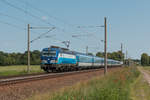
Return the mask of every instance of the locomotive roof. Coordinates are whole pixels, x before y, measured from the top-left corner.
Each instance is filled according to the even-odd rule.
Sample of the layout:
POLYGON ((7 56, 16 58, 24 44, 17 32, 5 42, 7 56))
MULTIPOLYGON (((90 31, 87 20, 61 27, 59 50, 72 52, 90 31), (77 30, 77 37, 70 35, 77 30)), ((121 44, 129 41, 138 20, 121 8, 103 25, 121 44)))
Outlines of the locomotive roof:
MULTIPOLYGON (((92 56, 93 55, 88 55, 84 53, 73 51, 72 51, 68 49, 60 48, 56 47, 56 48, 53 46, 49 48, 44 48, 43 51, 54 50, 60 50, 58 51, 70 54, 77 54, 87 56, 94 57, 92 56)), ((104 59, 101 57, 93 56, 97 58, 99 58, 104 59)))

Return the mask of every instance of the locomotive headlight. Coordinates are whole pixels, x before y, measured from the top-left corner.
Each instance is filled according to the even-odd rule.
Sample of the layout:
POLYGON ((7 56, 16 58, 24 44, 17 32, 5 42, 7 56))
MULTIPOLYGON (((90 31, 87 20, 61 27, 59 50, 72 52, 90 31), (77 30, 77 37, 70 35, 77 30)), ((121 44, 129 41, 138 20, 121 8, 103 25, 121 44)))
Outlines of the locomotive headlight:
POLYGON ((51 63, 55 63, 55 60, 51 60, 51 63))
POLYGON ((42 63, 47 63, 47 61, 46 60, 42 60, 42 63))

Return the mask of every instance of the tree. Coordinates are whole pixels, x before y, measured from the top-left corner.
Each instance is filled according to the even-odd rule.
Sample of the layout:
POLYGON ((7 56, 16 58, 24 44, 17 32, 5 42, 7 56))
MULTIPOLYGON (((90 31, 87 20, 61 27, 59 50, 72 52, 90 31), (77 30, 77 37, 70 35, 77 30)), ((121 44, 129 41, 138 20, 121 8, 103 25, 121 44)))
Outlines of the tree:
POLYGON ((86 55, 90 55, 93 56, 93 53, 89 53, 86 55))
POLYGON ((31 63, 32 65, 36 65, 40 64, 40 51, 36 50, 35 49, 32 53, 31 51, 31 63))
POLYGON ((2 55, 0 55, 0 65, 4 65, 4 56, 2 55))
MULTIPOLYGON (((110 59, 116 60, 120 61, 124 59, 124 55, 125 54, 121 53, 121 51, 116 51, 118 52, 111 52, 113 53, 108 52, 107 54, 107 58, 110 59)), ((95 55, 101 57, 103 57, 103 59, 105 54, 103 52, 99 52, 95 55)))
POLYGON ((96 56, 100 57, 104 57, 104 53, 102 52, 98 52, 97 54, 96 52, 96 56))
POLYGON ((149 66, 150 64, 150 55, 149 57, 149 66))
MULTIPOLYGON (((0 64, 1 66, 12 65, 26 65, 27 63, 27 51, 23 53, 5 53, 1 51, 0 52, 0 64)), ((31 52, 31 63, 32 65, 36 65, 40 64, 40 51, 36 50, 32 51, 31 52)))
POLYGON ((141 55, 141 64, 142 66, 146 66, 149 65, 149 58, 148 54, 144 53, 141 55))

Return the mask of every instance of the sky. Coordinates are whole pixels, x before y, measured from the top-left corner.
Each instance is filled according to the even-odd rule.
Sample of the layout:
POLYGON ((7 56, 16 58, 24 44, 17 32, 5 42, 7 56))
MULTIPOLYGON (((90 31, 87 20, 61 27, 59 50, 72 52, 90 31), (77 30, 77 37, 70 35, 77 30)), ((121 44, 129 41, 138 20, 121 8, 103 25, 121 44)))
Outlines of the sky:
POLYGON ((41 50, 46 47, 53 45, 61 46, 62 47, 66 47, 61 41, 70 41, 70 49, 75 51, 82 52, 86 52, 86 46, 90 47, 88 52, 94 53, 99 52, 103 52, 104 48, 104 43, 100 40, 104 40, 104 31, 103 27, 96 27, 104 25, 104 17, 107 17, 108 41, 108 52, 118 51, 121 47, 121 43, 123 43, 123 51, 125 54, 128 50, 128 57, 136 59, 139 59, 142 53, 148 53, 150 56, 149 36, 150 38, 150 12, 149 14, 150 8, 150 0, 0 0, 0 51, 9 52, 7 53, 14 52, 25 52, 27 49, 27 24, 30 24, 31 27, 49 27, 46 29, 30 29, 31 42, 32 40, 36 40, 31 43, 31 50, 41 50), (39 40, 37 37, 46 32, 49 32, 45 35, 42 35, 39 40), (74 34, 77 37, 73 37, 74 34))

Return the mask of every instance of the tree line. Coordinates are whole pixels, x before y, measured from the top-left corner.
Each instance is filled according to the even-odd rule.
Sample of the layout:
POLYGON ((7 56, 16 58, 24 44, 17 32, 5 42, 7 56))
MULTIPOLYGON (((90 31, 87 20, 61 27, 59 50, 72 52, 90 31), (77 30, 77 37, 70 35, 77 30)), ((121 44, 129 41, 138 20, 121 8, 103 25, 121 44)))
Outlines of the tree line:
MULTIPOLYGON (((1 51, 0 52, 0 64, 1 66, 12 65, 27 65, 27 51, 23 53, 5 53, 1 51)), ((30 60, 31 58, 31 64, 34 65, 39 65, 40 63, 40 51, 36 50, 30 52, 31 56, 30 60)))
POLYGON ((146 66, 150 65, 150 57, 147 53, 143 53, 141 56, 141 64, 142 66, 146 66))
MULTIPOLYGON (((111 52, 113 53, 108 52, 107 54, 107 58, 110 59, 121 61, 124 60, 124 53, 120 52, 122 51, 119 51, 115 52, 111 52)), ((103 57, 104 59, 104 54, 105 56, 104 52, 100 52, 96 53, 96 56, 103 57)))

